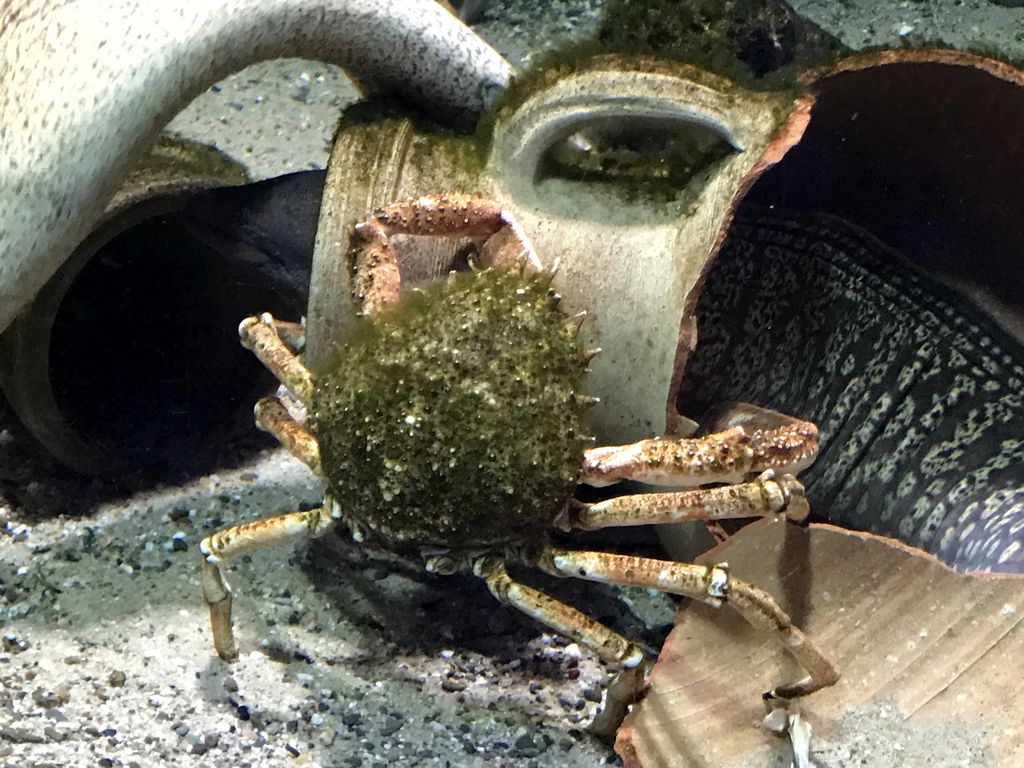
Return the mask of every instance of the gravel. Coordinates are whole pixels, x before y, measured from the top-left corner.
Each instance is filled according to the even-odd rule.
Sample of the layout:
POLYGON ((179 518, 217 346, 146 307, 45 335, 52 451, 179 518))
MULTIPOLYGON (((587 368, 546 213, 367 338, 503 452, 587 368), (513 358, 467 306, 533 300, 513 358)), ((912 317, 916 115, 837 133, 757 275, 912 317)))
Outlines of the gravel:
MULTIPOLYGON (((531 759, 556 750, 561 766, 598 765, 610 757, 609 747, 583 733, 608 675, 592 657, 496 602, 474 577, 431 578, 413 566, 332 535, 307 547, 257 552, 231 567, 241 659, 229 666, 213 654, 198 583, 197 541, 210 530, 272 512, 297 508, 319 501, 320 490, 300 463, 277 450, 262 453, 239 467, 173 487, 145 490, 78 515, 31 516, 28 534, 0 539, 0 622, 5 627, 0 662, 0 758, 0 767, 55 764, 166 765, 229 765, 272 766, 291 759, 326 765, 530 765, 531 759), (190 543, 186 550, 162 546, 179 534, 190 543)), ((541 579, 539 584, 606 620, 611 613, 622 630, 656 639, 611 590, 541 579)), ((649 624, 659 627, 671 619, 671 600, 642 595, 653 607, 649 624)))

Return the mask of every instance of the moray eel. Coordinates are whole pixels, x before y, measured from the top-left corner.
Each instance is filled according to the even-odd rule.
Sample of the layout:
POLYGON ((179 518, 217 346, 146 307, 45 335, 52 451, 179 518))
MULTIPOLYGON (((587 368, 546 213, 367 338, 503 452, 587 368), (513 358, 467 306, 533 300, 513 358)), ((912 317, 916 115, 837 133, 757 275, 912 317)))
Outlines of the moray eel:
POLYGON ((727 400, 750 401, 817 422, 823 442, 816 463, 802 475, 815 515, 836 524, 896 538, 931 553, 958 571, 1024 572, 1024 346, 960 295, 923 273, 870 234, 839 218, 810 213, 786 218, 742 207, 715 262, 710 267, 697 309, 698 344, 687 365, 677 401, 680 413, 696 413, 727 400))
POLYGON ((512 68, 497 52, 433 0, 217 0, 211 3, 186 0, 96 2, 89 0, 0 0, 0 299, 1 332, 91 229, 119 182, 173 116, 207 86, 255 61, 288 56, 301 56, 341 65, 362 87, 399 94, 447 124, 471 127, 508 82, 512 68))

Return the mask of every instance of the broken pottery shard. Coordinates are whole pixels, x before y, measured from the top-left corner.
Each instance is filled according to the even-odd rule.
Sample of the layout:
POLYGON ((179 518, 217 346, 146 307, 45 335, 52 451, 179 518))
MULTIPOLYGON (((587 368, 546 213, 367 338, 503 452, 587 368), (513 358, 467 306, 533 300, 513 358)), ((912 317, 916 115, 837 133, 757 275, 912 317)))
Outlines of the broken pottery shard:
MULTIPOLYGON (((1024 684, 1019 673, 1024 655, 1024 579, 1017 575, 957 574, 929 556, 891 540, 820 524, 801 529, 779 521, 752 524, 701 559, 706 563, 729 561, 731 572, 768 590, 842 669, 840 682, 799 702, 802 718, 812 725, 811 757, 833 758, 856 739, 863 746, 871 738, 874 760, 895 746, 906 753, 896 764, 927 765, 931 760, 961 757, 975 764, 1010 767, 1024 764, 1024 684)), ((766 714, 759 693, 797 674, 787 655, 731 611, 692 604, 683 607, 650 678, 650 692, 620 728, 616 748, 629 768, 673 768, 677 766, 759 766, 792 759, 790 742, 756 727, 766 714)))

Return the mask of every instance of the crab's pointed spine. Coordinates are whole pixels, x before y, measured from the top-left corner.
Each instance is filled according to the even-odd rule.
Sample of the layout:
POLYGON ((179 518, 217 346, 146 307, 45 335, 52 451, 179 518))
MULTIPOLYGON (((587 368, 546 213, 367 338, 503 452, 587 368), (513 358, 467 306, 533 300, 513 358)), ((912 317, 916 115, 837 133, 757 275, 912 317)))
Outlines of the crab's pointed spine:
POLYGON ((587 312, 584 310, 570 317, 566 323, 566 328, 569 333, 576 336, 579 332, 587 316, 587 312))
POLYGON ((549 269, 544 272, 543 279, 546 287, 550 288, 551 285, 561 266, 561 257, 557 258, 549 269))

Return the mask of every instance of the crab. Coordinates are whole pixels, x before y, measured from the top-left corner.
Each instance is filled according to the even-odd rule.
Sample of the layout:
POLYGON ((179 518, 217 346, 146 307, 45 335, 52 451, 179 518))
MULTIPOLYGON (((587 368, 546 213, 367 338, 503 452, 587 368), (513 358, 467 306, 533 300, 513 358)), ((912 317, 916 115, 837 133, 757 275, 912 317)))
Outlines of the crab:
POLYGON ((565 549, 550 544, 549 531, 769 516, 803 523, 810 509, 795 473, 812 461, 818 447, 815 425, 751 406, 736 406, 724 429, 696 438, 653 438, 626 445, 590 447, 584 413, 595 400, 581 392, 589 361, 598 351, 583 349, 577 335, 583 318, 567 316, 527 237, 511 216, 492 200, 462 195, 441 195, 394 203, 376 211, 353 228, 353 289, 362 318, 323 368, 312 373, 298 358, 304 327, 265 315, 244 319, 239 328, 241 340, 279 380, 286 392, 259 400, 255 408, 256 422, 326 482, 324 505, 235 525, 204 538, 201 579, 216 651, 226 661, 238 657, 231 624, 231 593, 223 568, 230 559, 263 547, 316 537, 341 525, 353 538, 421 561, 428 572, 444 575, 471 569, 497 598, 586 647, 623 676, 642 676, 646 661, 641 646, 568 605, 513 579, 505 565, 513 561, 554 575, 661 590, 719 606, 728 603, 749 622, 774 637, 807 673, 802 679, 774 687, 764 697, 786 700, 811 693, 838 680, 835 664, 790 619, 770 594, 731 575, 726 563, 707 566, 605 552, 565 549), (413 291, 402 291, 393 235, 470 237, 479 256, 469 269, 413 291), (676 490, 623 495, 590 504, 573 498, 578 483, 603 487, 626 479, 676 490), (283 401, 291 397, 304 407, 305 419, 294 417, 283 401))

